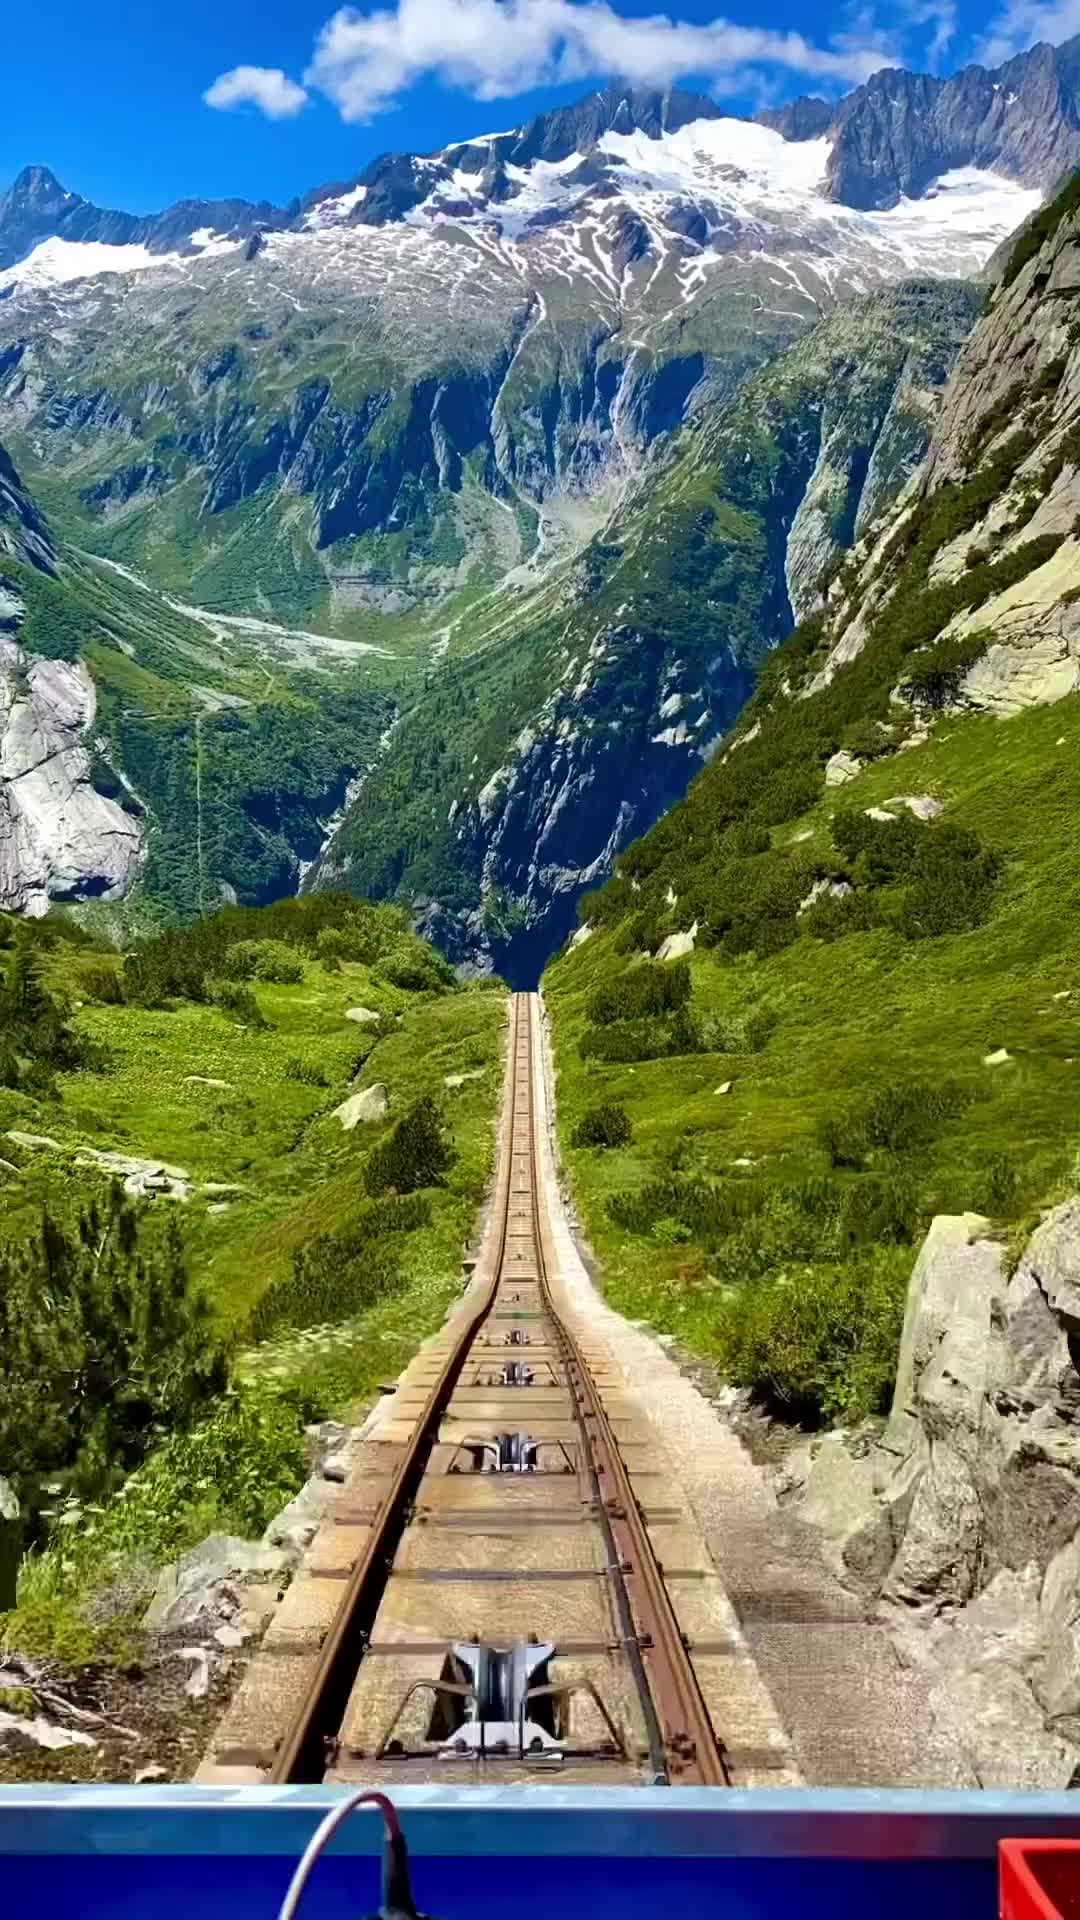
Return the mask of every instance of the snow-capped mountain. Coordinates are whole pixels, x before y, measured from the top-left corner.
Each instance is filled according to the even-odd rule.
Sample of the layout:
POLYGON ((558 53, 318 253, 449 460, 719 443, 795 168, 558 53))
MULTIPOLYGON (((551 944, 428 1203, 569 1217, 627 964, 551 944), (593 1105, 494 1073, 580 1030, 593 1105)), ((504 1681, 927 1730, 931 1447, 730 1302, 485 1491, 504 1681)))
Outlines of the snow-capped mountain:
MULTIPOLYGON (((368 647, 356 664, 402 707, 445 658, 451 668, 515 635, 500 706, 514 739, 550 690, 551 582, 587 546, 584 599, 597 592, 618 549, 621 509, 636 498, 662 440, 694 414, 719 419, 752 373, 802 341, 840 308, 907 279, 970 279, 1035 207, 1069 155, 1080 165, 1072 48, 944 82, 886 73, 835 108, 811 99, 754 121, 734 118, 700 95, 609 89, 523 126, 424 155, 391 155, 285 209, 238 202, 183 202, 153 217, 102 211, 73 195, 43 168, 29 168, 0 201, 0 435, 26 485, 73 549, 110 561, 137 596, 146 581, 172 611, 193 606, 237 625, 250 619, 368 647)), ((139 725, 139 778, 149 790, 160 769, 147 741, 189 678, 201 765, 211 744, 277 697, 272 683, 209 680, 186 628, 169 656, 167 698, 139 674, 157 670, 140 637, 132 667, 109 666, 116 737, 139 725)), ((251 898, 309 845, 311 809, 331 814, 363 763, 341 747, 323 775, 296 768, 307 824, 297 837, 295 797, 260 795, 241 832, 223 831, 219 884, 251 898)), ((444 869, 423 852, 427 824, 409 842, 421 855, 364 881, 390 892, 403 880, 439 899, 444 869)), ((903 431, 918 446, 925 388, 937 392, 949 358, 932 327, 903 431)), ((855 429, 856 406, 838 435, 853 457, 852 499, 883 428, 855 429)), ((342 701, 314 684, 330 668, 309 657, 299 695, 324 717, 342 701)), ((191 887, 186 835, 176 831, 166 892, 191 887)), ((791 597, 780 568, 765 644, 783 630, 791 597)), ((829 391, 844 393, 849 336, 843 327, 829 391)), ((817 414, 802 407, 801 425, 814 469, 817 414)), ((177 744, 171 811, 191 757, 177 744)), ((886 411, 899 367, 873 389, 886 411)), ((627 727, 645 724, 637 693, 626 704, 627 727)), ((91 626, 95 647, 111 616, 91 626)))

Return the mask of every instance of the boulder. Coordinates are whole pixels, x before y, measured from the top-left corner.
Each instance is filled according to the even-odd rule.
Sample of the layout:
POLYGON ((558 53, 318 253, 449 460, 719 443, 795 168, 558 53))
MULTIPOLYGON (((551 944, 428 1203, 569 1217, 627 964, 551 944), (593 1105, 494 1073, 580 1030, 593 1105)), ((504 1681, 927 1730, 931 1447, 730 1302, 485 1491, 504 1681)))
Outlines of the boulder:
POLYGON ((1054 1208, 1036 1231, 1025 1251, 1021 1267, 1034 1277, 1057 1321, 1067 1337, 1080 1338, 1080 1199, 1074 1197, 1054 1208))
POLYGON ((23 1526, 19 1501, 9 1481, 0 1475, 0 1614, 15 1605, 17 1573, 22 1550, 23 1526))
POLYGON ((0 1709, 0 1742, 4 1742, 6 1736, 12 1736, 16 1744, 24 1742, 42 1749, 57 1751, 74 1746, 93 1748, 99 1744, 92 1736, 72 1728, 59 1726, 40 1716, 23 1716, 0 1709))
POLYGON ((1080 1759, 1080 1751, 1052 1721, 1040 1701, 1036 1690, 1044 1662, 1045 1628, 1040 1602, 1041 1575, 1031 1567, 998 1573, 937 1640, 933 1652, 938 1676, 929 1696, 934 1717, 967 1758, 981 1787, 1062 1790, 1070 1785, 1080 1759))
POLYGON ((376 1083, 351 1095, 333 1111, 333 1117, 338 1120, 343 1131, 353 1131, 358 1125, 382 1121, 389 1109, 389 1097, 386 1085, 376 1083))
POLYGON ((85 664, 37 657, 22 651, 12 640, 0 637, 0 908, 41 918, 53 898, 122 897, 135 880, 143 857, 142 829, 138 820, 93 786, 90 751, 96 715, 96 691, 85 664))
POLYGON ((916 1444, 921 1426, 918 1398, 921 1379, 947 1335, 950 1347, 929 1382, 932 1405, 949 1398, 952 1390, 943 1382, 953 1368, 970 1404, 973 1391, 972 1376, 980 1343, 984 1343, 988 1360, 992 1302, 1002 1287, 1003 1249, 987 1237, 990 1222, 978 1214, 936 1215, 922 1244, 909 1284, 892 1406, 881 1445, 902 1460, 916 1444))
POLYGON ((75 1164, 93 1166, 105 1174, 122 1178, 125 1193, 138 1198, 170 1198, 185 1202, 189 1199, 192 1191, 191 1178, 186 1169, 156 1160, 114 1151, 83 1147, 75 1154, 75 1164))
POLYGON ((662 962, 677 960, 688 956, 694 949, 699 928, 696 920, 688 930, 668 935, 662 942, 656 954, 657 961, 662 962))
POLYGON ((176 1656, 189 1664, 189 1670, 184 1686, 185 1694, 194 1701, 205 1698, 209 1692, 210 1678, 209 1656, 207 1650, 201 1647, 193 1646, 179 1649, 176 1656))
POLYGON ((1011 1056, 1006 1048, 1000 1047, 986 1054, 983 1059, 984 1066, 993 1067, 1010 1062, 1011 1056))
POLYGON ((483 1079, 484 1069, 478 1068, 470 1071, 449 1074, 444 1077, 444 1086, 449 1090, 457 1090, 467 1083, 483 1079))
POLYGON ((884 1608, 900 1606, 907 1617, 919 1611, 929 1618, 944 1605, 960 1605, 973 1594, 979 1569, 982 1514, 977 1487, 967 1461, 954 1445, 941 1441, 931 1444, 926 1465, 916 1480, 905 1530, 882 1591, 884 1608))
POLYGON ((1046 1570, 1039 1599, 1042 1638, 1033 1672, 1033 1688, 1051 1724, 1080 1746, 1080 1535, 1076 1535, 1051 1561, 1046 1570))
POLYGON ((800 916, 819 900, 825 897, 838 899, 848 897, 854 890, 848 881, 831 881, 823 877, 815 881, 807 894, 799 903, 796 910, 797 916, 800 916))
POLYGON ((25 1150, 62 1152, 63 1148, 60 1142, 49 1136, 39 1135, 10 1128, 5 1137, 25 1150))
POLYGON ((825 787, 837 787, 846 783, 855 778, 862 769, 863 763, 858 757, 843 749, 834 753, 825 765, 825 787))
MULTIPOLYGON (((874 1492, 874 1460, 868 1447, 856 1451, 847 1432, 835 1430, 813 1446, 803 1484, 800 1517, 823 1530, 830 1556, 840 1570, 877 1585, 887 1572, 893 1555, 893 1538, 888 1516, 874 1492)), ((793 1462, 789 1471, 799 1471, 793 1462)))
POLYGON ((1013 1408, 1029 1411, 1057 1396, 1071 1369, 1068 1341, 1025 1254, 1005 1288, 995 1308, 991 1362, 991 1391, 1013 1408))
POLYGON ((887 807, 904 806, 919 820, 928 822, 940 816, 944 809, 944 803, 930 795, 903 795, 893 797, 885 803, 887 807))
POLYGON ((281 1550, 290 1564, 297 1564, 314 1537, 327 1506, 329 1490, 324 1477, 314 1476, 306 1482, 297 1495, 270 1522, 263 1536, 263 1545, 281 1550))
POLYGON ((345 1013, 345 1019, 357 1025, 364 1026, 378 1024, 380 1017, 379 1012, 363 1007, 349 1008, 345 1013))
POLYGON ((214 1535, 205 1540, 159 1574, 155 1592, 142 1620, 148 1630, 172 1631, 220 1611, 219 1604, 225 1587, 233 1588, 228 1597, 228 1612, 235 1611, 235 1583, 249 1576, 281 1573, 289 1562, 286 1554, 279 1548, 226 1535, 214 1535))

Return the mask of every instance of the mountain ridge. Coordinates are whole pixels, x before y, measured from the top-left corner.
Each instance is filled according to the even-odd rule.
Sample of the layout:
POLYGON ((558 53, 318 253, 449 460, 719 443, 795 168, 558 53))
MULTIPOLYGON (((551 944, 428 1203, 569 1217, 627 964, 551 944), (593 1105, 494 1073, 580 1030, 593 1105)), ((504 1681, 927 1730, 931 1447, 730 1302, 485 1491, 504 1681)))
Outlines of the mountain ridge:
POLYGON ((1057 47, 1042 43, 991 70, 972 64, 945 78, 887 67, 834 104, 809 95, 751 116, 731 115, 712 97, 681 88, 655 89, 610 84, 502 133, 458 141, 428 153, 379 153, 353 176, 306 190, 286 207, 234 197, 183 200, 144 216, 101 208, 64 188, 47 166, 25 167, 0 200, 0 270, 11 267, 43 241, 53 237, 118 245, 146 245, 151 253, 168 253, 202 228, 239 240, 266 231, 292 231, 327 203, 352 198, 347 218, 354 224, 379 225, 401 221, 429 196, 433 187, 463 172, 483 175, 483 203, 494 208, 515 197, 509 170, 559 164, 578 153, 585 164, 607 135, 670 135, 699 120, 742 119, 774 130, 793 142, 833 137, 825 188, 828 199, 859 209, 888 209, 904 196, 920 198, 935 178, 959 165, 992 169, 1024 184, 1045 184, 1080 164, 1080 35, 1057 47))

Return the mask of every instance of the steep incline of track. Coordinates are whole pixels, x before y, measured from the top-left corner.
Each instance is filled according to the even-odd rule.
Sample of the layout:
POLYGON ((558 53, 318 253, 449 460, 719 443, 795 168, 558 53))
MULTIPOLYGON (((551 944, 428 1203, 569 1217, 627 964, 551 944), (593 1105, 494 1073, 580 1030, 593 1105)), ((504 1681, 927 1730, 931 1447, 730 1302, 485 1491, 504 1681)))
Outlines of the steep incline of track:
POLYGON ((789 1750, 654 1425, 643 1415, 606 1345, 596 1337, 560 1282, 559 1206, 542 1150, 546 1095, 537 997, 517 994, 511 1003, 509 1056, 497 1178, 480 1253, 459 1305, 370 1419, 357 1466, 277 1614, 213 1743, 200 1777, 344 1782, 470 1780, 696 1784, 791 1784, 789 1750))

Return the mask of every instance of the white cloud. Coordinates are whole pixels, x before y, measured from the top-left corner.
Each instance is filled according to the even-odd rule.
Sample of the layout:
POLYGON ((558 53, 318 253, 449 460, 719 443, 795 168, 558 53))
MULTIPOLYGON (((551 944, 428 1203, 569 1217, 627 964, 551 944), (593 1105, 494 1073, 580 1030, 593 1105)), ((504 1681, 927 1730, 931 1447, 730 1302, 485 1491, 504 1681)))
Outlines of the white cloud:
POLYGON ((985 65, 995 66, 1040 42, 1058 45, 1080 31, 1080 0, 1009 0, 996 17, 991 20, 987 33, 976 48, 974 58, 985 65))
POLYGON ((616 75, 634 84, 665 86, 687 76, 703 75, 719 90, 749 66, 774 68, 830 85, 859 84, 882 65, 879 37, 845 34, 826 47, 815 44, 798 32, 735 24, 720 17, 700 25, 663 16, 623 17, 603 0, 396 0, 395 6, 367 12, 344 6, 322 28, 305 81, 332 99, 346 121, 367 121, 392 107, 406 89, 427 76, 486 100, 510 96, 544 85, 616 75))
POLYGON ((243 65, 219 75, 203 95, 205 103, 215 109, 226 110, 247 104, 255 105, 270 119, 293 118, 309 100, 308 92, 280 69, 243 65))

